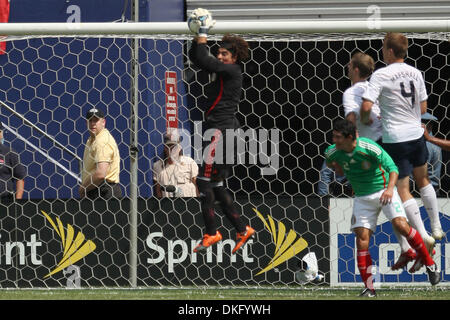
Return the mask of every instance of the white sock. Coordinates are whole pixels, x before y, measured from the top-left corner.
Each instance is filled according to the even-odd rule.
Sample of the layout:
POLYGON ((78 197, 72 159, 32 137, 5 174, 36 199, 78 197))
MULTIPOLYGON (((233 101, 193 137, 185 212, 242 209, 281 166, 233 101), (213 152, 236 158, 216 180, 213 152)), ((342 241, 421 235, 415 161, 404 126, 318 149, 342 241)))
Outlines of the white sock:
POLYGON ((442 229, 441 224, 439 218, 439 211, 437 198, 436 193, 431 183, 426 186, 420 189, 420 195, 430 220, 431 229, 433 230, 438 229, 442 229))
POLYGON ((394 233, 397 239, 401 249, 401 253, 407 252, 411 247, 408 242, 406 238, 399 233, 396 228, 393 228, 394 233))
POLYGON ((412 198, 402 203, 404 207, 410 225, 419 232, 419 233, 423 239, 427 238, 429 236, 425 228, 420 214, 420 210, 416 201, 414 198, 412 198))

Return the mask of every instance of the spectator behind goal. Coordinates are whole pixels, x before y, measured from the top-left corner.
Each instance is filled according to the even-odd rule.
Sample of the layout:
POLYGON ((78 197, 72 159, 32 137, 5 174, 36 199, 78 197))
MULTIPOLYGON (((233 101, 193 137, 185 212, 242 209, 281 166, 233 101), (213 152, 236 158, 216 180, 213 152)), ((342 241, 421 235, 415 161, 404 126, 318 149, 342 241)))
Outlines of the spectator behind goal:
POLYGON ((156 160, 153 166, 154 193, 157 198, 168 197, 198 197, 198 192, 196 182, 196 178, 198 174, 198 164, 190 157, 183 155, 179 139, 173 137, 167 133, 164 137, 164 151, 162 159, 156 160), (173 191, 169 190, 173 186, 173 191))
POLYGON ((22 199, 24 191, 24 179, 26 175, 26 169, 20 162, 19 156, 15 150, 5 145, 3 136, 4 130, 3 124, 0 121, 0 203, 7 203, 13 201, 14 199, 22 199))
POLYGON ((116 141, 105 126, 106 122, 105 115, 100 109, 92 108, 87 112, 86 116, 87 124, 90 135, 86 143, 83 157, 82 182, 79 188, 80 198, 86 197, 93 200, 98 198, 107 199, 115 198, 118 199, 122 197, 122 193, 119 182, 120 166, 120 156, 116 141))

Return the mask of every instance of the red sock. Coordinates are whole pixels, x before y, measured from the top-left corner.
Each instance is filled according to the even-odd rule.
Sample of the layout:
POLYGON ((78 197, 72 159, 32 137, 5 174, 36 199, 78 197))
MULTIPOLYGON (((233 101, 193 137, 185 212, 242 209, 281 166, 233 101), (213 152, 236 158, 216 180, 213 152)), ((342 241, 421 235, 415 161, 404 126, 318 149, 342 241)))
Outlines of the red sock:
POLYGON ((421 258, 423 262, 426 266, 429 266, 434 264, 433 260, 429 254, 424 242, 418 231, 411 227, 409 233, 407 237, 407 240, 411 247, 415 249, 418 254, 421 258))
POLYGON ((373 282, 371 270, 372 268, 372 260, 370 254, 368 250, 357 250, 357 259, 358 267, 363 283, 365 284, 366 288, 373 289, 373 282))

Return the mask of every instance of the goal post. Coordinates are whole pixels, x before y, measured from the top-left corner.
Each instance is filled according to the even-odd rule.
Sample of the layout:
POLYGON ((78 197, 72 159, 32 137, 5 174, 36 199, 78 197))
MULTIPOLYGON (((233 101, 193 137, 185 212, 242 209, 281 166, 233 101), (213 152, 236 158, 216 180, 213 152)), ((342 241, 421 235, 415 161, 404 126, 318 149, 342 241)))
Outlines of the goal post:
MULTIPOLYGON (((429 111, 439 119, 434 126, 434 134, 449 139, 448 91, 450 20, 380 20, 376 27, 366 20, 348 21, 217 21, 208 40, 212 51, 224 33, 241 34, 250 44, 250 59, 243 63, 243 93, 237 116, 242 125, 241 133, 247 139, 243 160, 235 165, 228 184, 243 218, 257 230, 258 237, 236 255, 231 254, 235 239, 235 231, 217 208, 218 226, 224 236, 223 241, 203 255, 193 253, 196 241, 202 237, 203 227, 198 198, 160 199, 154 198, 152 164, 162 157, 163 135, 167 129, 166 96, 166 71, 175 74, 179 130, 189 143, 182 150, 199 162, 201 151, 202 104, 209 77, 190 62, 187 53, 192 37, 185 22, 156 23, 150 22, 104 23, 0 23, 0 33, 7 42, 7 53, 0 56, 0 119, 5 125, 5 143, 15 149, 28 171, 25 187, 25 199, 0 206, 0 210, 12 213, 0 237, 0 287, 193 286, 298 286, 303 284, 301 273, 306 263, 317 261, 318 272, 325 277, 315 285, 352 286, 360 283, 354 257, 354 238, 348 229, 352 202, 341 185, 336 184, 331 200, 316 195, 324 149, 331 143, 331 122, 342 115, 342 93, 350 86, 346 66, 355 50, 368 53, 382 66, 381 41, 386 31, 405 32, 411 40, 406 62, 423 71, 429 97, 429 111), (121 159, 121 183, 126 198, 109 202, 80 200, 78 193, 80 159, 87 137, 85 114, 88 106, 96 106, 106 111, 107 127, 118 143, 121 159), (77 235, 86 239, 76 248, 77 257, 67 255, 77 235)), ((391 272, 389 268, 399 251, 388 223, 380 219, 372 249, 379 272, 378 282, 388 285, 427 285, 426 273, 391 272)), ((440 215, 445 232, 450 228, 448 191, 450 187, 448 153, 442 153, 439 192, 440 215)), ((443 285, 450 281, 450 246, 448 236, 437 247, 438 264, 443 272, 443 285)), ((427 215, 422 207, 422 214, 428 227, 427 215)))
MULTIPOLYGON (((362 33, 385 32, 450 32, 450 20, 441 19, 431 20, 388 20, 380 19, 375 27, 369 19, 344 21, 336 20, 281 20, 217 21, 210 33, 215 34, 233 33, 244 34, 313 33, 362 33)), ((41 35, 73 36, 88 35, 167 35, 188 35, 189 31, 186 22, 161 22, 93 23, 83 23, 14 23, 2 24, 0 31, 4 35, 16 36, 41 35)))

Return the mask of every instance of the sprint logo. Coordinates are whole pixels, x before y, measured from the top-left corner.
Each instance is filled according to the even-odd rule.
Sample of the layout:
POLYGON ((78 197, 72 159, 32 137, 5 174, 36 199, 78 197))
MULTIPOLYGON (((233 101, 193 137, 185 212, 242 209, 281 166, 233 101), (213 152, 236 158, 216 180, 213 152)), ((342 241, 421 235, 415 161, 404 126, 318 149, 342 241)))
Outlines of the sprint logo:
POLYGON ((74 228, 69 224, 67 224, 67 231, 65 232, 63 225, 59 218, 56 218, 56 224, 47 213, 41 210, 42 213, 50 223, 58 235, 61 239, 62 246, 63 250, 63 257, 54 269, 48 274, 43 278, 45 279, 58 272, 72 265, 92 252, 96 249, 96 245, 90 240, 84 242, 85 238, 84 234, 79 231, 74 239, 75 233, 74 228))
POLYGON ((286 236, 286 228, 283 223, 278 221, 278 231, 272 217, 268 215, 268 224, 263 216, 257 209, 253 208, 254 211, 264 224, 268 231, 271 233, 273 242, 275 245, 275 251, 273 257, 266 267, 257 273, 256 275, 259 275, 268 271, 274 268, 280 264, 290 259, 299 253, 303 250, 308 246, 307 242, 301 237, 297 238, 297 233, 291 229, 286 236))

